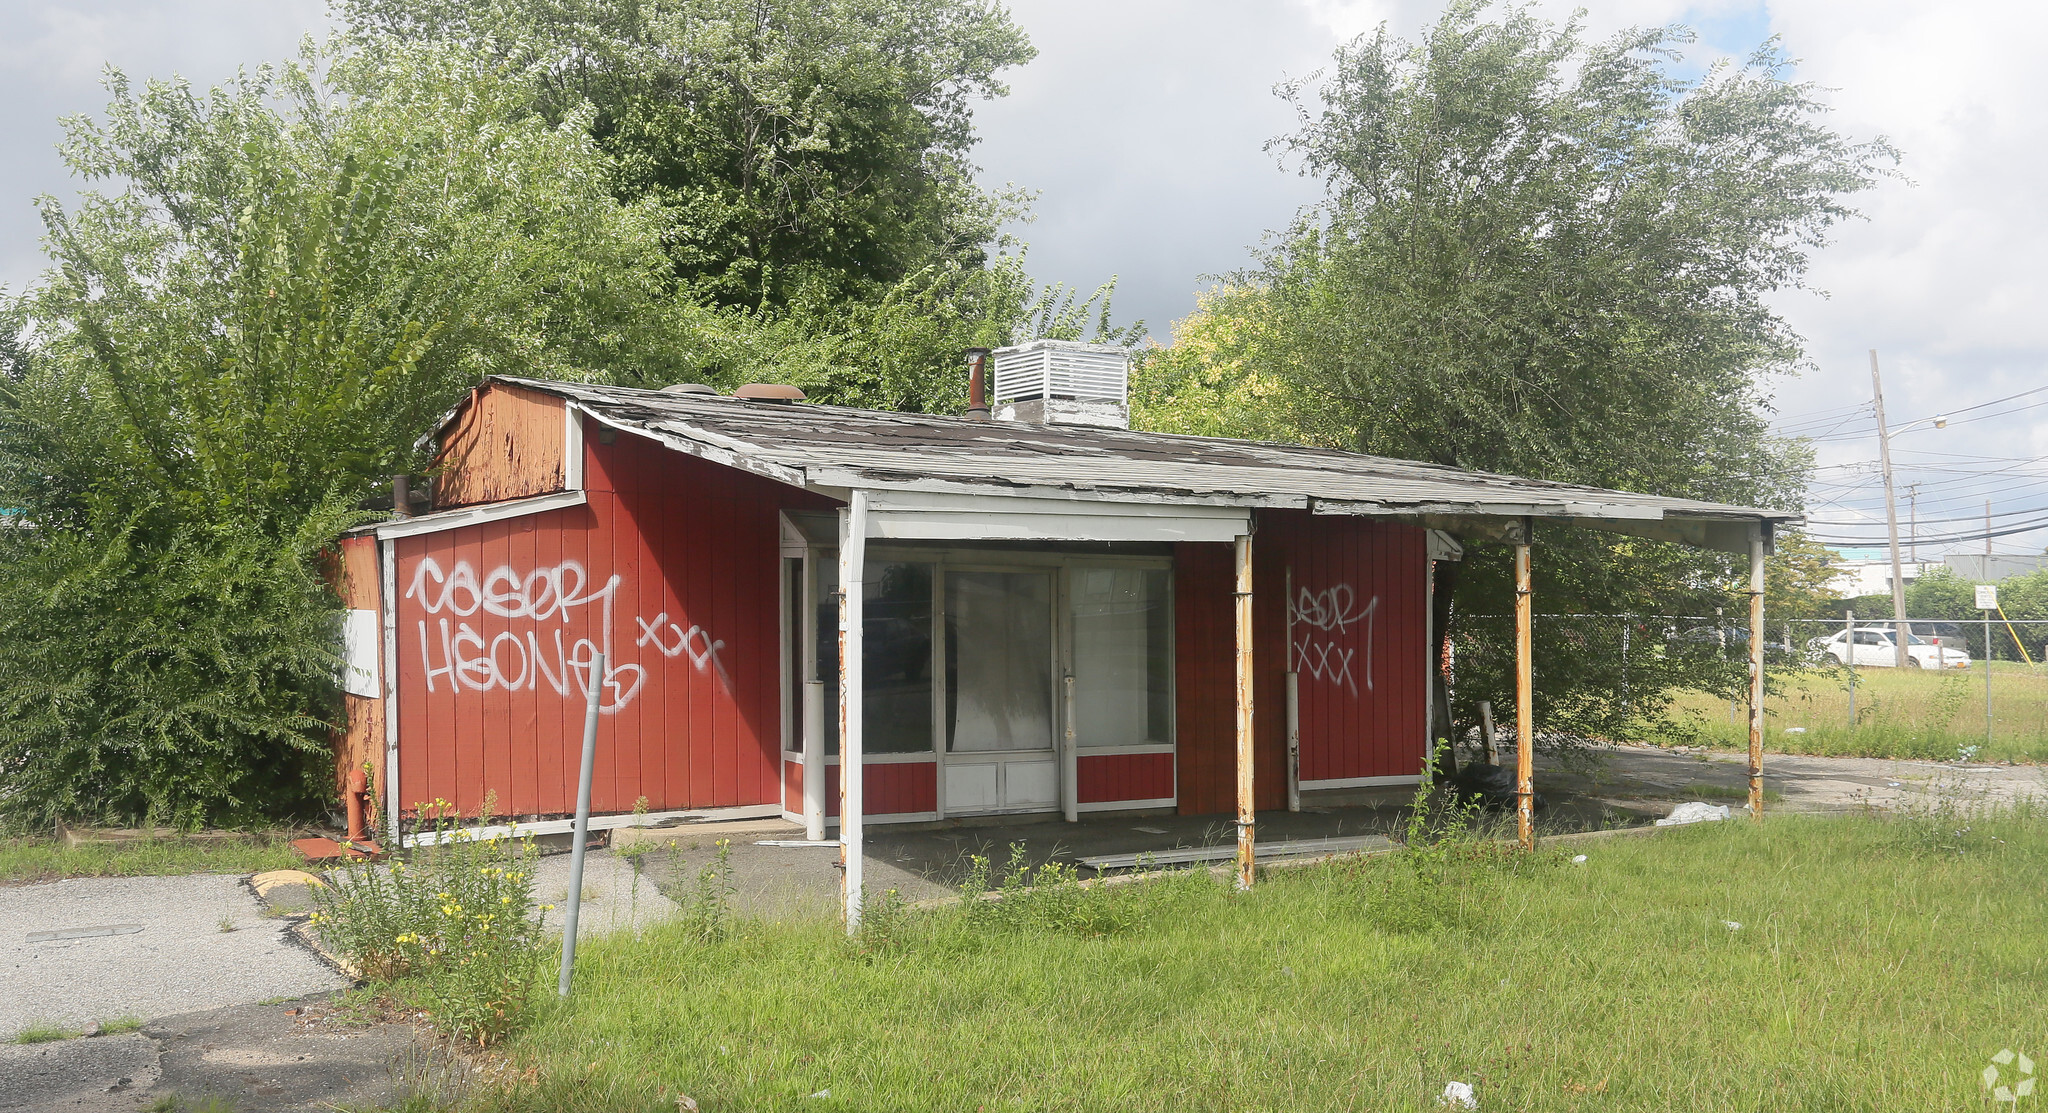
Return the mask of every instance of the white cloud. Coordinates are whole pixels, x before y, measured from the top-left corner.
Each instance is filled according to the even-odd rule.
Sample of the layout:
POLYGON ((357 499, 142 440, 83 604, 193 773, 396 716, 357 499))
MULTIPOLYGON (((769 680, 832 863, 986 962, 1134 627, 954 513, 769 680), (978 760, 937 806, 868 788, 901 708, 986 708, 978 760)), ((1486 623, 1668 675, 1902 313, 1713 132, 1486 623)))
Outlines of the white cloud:
MULTIPOLYGON (((1891 414, 1901 422, 2048 383, 2048 341, 2039 324, 2047 297, 2048 219, 2039 200, 2048 165, 2048 67, 2037 64, 2035 45, 2048 37, 2048 8, 2008 1, 1932 5, 1920 0, 1587 0, 1589 32, 1603 36, 1625 25, 1684 21, 1703 32, 1689 67, 1781 34, 1801 77, 1831 88, 1835 126, 1854 136, 1888 135, 1903 149, 1912 185, 1892 181, 1860 199, 1869 221, 1846 226, 1816 259, 1811 280, 1833 296, 1787 293, 1776 304, 1808 341, 1816 371, 1782 385, 1780 407, 1788 416, 1868 401, 1868 348, 1881 351, 1891 414)), ((1037 222, 1023 229, 1035 274, 1088 286, 1120 273, 1119 318, 1146 316, 1159 336, 1190 309, 1202 276, 1245 266, 1253 246, 1317 196, 1316 184, 1280 170, 1260 145, 1294 125, 1272 84, 1322 67, 1338 43, 1380 25, 1411 38, 1441 7, 1421 0, 1014 0, 1012 11, 1040 48, 1039 59, 1011 75, 1014 96, 980 108, 984 180, 1040 189, 1037 222)), ((0 97, 13 108, 0 132, 0 283, 18 286, 40 268, 31 195, 69 189, 53 151, 56 115, 99 107, 98 68, 109 59, 136 75, 181 74, 216 82, 243 64, 290 55, 300 35, 323 26, 320 0, 0 1, 0 97)), ((1979 512, 1986 492, 2007 509, 2048 503, 2048 468, 2037 464, 1991 478, 1932 470, 1961 456, 2024 457, 2048 454, 2048 406, 1938 431, 1924 425, 1900 438, 1901 456, 1922 483, 1922 517, 1979 512)), ((1867 472, 1835 468, 1818 492, 1833 519, 1880 511, 1867 472)), ((1867 437, 1822 445, 1825 463, 1870 459, 1875 444, 1867 437)), ((1570 16, 1573 0, 1549 0, 1540 9, 1555 20, 1570 16)), ((2001 548, 2038 548, 2047 533, 2000 543, 2001 548)))

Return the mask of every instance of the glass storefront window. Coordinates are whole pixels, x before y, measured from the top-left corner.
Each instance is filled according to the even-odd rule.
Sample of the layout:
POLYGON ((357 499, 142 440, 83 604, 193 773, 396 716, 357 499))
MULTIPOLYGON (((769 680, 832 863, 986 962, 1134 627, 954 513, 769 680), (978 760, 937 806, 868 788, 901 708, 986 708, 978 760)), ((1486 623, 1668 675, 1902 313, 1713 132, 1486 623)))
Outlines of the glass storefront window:
POLYGON ((949 750, 959 752, 1047 749, 1053 745, 1052 673, 1052 572, 949 571, 946 582, 947 676, 947 738, 949 750))
POLYGON ((1076 732, 1077 743, 1083 747, 1144 745, 1170 742, 1170 675, 1169 572, 1164 569, 1076 566, 1071 569, 1070 596, 1076 732))
MULTIPOLYGON (((920 753, 932 751, 932 690, 933 564, 929 562, 868 561, 863 582, 863 751, 868 754, 920 753)), ((839 753, 837 702, 838 648, 837 552, 821 549, 813 559, 818 605, 816 620, 818 677, 828 684, 823 730, 833 756, 839 753)))

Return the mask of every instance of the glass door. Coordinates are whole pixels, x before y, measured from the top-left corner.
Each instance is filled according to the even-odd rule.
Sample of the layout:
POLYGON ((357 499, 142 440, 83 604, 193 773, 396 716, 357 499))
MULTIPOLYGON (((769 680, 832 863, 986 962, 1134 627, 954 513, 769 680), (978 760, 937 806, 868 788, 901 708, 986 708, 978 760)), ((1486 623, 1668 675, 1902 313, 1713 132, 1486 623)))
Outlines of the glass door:
POLYGON ((950 814, 1041 809, 1058 805, 1059 769, 1055 748, 1053 599, 1054 571, 947 570, 945 574, 945 810, 950 814))

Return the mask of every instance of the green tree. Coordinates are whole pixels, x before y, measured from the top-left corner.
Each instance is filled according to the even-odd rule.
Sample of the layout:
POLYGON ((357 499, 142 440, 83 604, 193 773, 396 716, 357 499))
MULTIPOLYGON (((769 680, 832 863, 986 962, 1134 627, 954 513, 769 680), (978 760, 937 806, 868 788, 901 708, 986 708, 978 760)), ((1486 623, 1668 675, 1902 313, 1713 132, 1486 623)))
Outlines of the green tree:
POLYGON ((421 463, 413 440, 484 374, 502 371, 576 378, 613 371, 665 377, 688 321, 676 321, 654 207, 617 202, 608 163, 580 118, 557 124, 528 112, 530 78, 445 48, 427 48, 264 69, 203 95, 178 82, 135 88, 115 72, 105 120, 69 119, 63 153, 77 175, 119 190, 87 193, 74 211, 43 202, 55 268, 7 314, 24 326, 0 392, 0 499, 30 525, 0 531, 0 645, 0 809, 19 818, 55 814, 221 821, 310 807, 326 795, 320 774, 337 705, 338 605, 320 577, 319 554, 373 488, 421 463))
POLYGON ((651 199, 663 210, 668 249, 683 287, 717 305, 764 308, 810 299, 869 300, 927 267, 977 263, 1020 198, 987 194, 971 178, 972 103, 1007 93, 997 75, 1035 53, 1001 5, 987 0, 410 0, 345 0, 340 10, 357 37, 373 50, 394 42, 454 41, 543 74, 532 107, 554 121, 578 116, 619 169, 615 187, 624 200, 651 199))
POLYGON ((656 209, 675 284, 680 364, 663 383, 688 378, 725 388, 760 380, 797 384, 816 401, 918 412, 956 412, 965 404, 960 352, 1041 335, 1083 334, 1090 323, 1101 340, 1134 342, 1144 325, 1110 326, 1107 289, 1076 305, 1071 290, 1033 283, 999 227, 1026 210, 1022 191, 984 191, 972 178, 973 104, 1007 94, 999 74, 1035 53, 1002 6, 989 0, 494 0, 347 0, 340 6, 354 42, 371 55, 420 43, 458 42, 483 57, 538 75, 525 109, 553 122, 579 120, 615 168, 612 187, 623 202, 656 209))
MULTIPOLYGON (((1844 199, 1876 182, 1896 157, 1882 141, 1855 143, 1827 128, 1818 89, 1787 77, 1791 65, 1775 44, 1688 82, 1670 67, 1692 35, 1676 27, 1633 31, 1590 43, 1575 22, 1554 26, 1524 8, 1457 2, 1414 44, 1380 31, 1340 48, 1321 85, 1283 85, 1303 124, 1273 147, 1325 181, 1327 201, 1284 235, 1256 270, 1238 276, 1182 328, 1218 343, 1147 360, 1139 412, 1152 420, 1184 403, 1216 408, 1217 432, 1287 429, 1308 442, 1489 471, 1755 505, 1797 507, 1808 455, 1767 435, 1766 383, 1802 363, 1799 341, 1767 305, 1766 294, 1802 283, 1809 252, 1852 212, 1844 199)), ((1743 577, 1728 559, 1651 543, 1545 529, 1536 552, 1540 611, 1709 616, 1737 605, 1727 589, 1743 577)), ((1615 632, 1538 622, 1538 721, 1563 732, 1619 733, 1632 717, 1657 716, 1678 684, 1733 690, 1741 670, 1674 650, 1636 653, 1624 673, 1615 632)), ((1439 630, 1459 640, 1457 701, 1467 722, 1474 700, 1510 697, 1509 574, 1503 553, 1479 546, 1456 577, 1439 630)))

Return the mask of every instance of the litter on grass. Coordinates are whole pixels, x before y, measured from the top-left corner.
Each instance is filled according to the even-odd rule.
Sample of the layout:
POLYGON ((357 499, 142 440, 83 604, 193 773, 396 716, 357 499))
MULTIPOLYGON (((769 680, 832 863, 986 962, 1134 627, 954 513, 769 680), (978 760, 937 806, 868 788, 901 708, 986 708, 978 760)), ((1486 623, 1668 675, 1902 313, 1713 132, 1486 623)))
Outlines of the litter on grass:
POLYGON ((1725 805, 1711 805, 1700 801, 1680 803, 1666 818, 1656 820, 1655 825, 1660 827, 1687 824, 1699 822, 1724 820, 1730 817, 1730 809, 1725 805))
POLYGON ((1573 856, 1572 861, 1573 863, 1583 865, 1588 861, 1588 856, 1584 854, 1573 856))
POLYGON ((1723 921, 1724 925, 1731 931, 1739 931, 1742 927, 1741 922, 1731 921, 1723 921))
POLYGON ((1450 1081, 1437 1101, 1440 1106, 1456 1109, 1469 1110, 1476 1110, 1478 1105, 1473 1088, 1470 1084, 1458 1081, 1450 1081))

